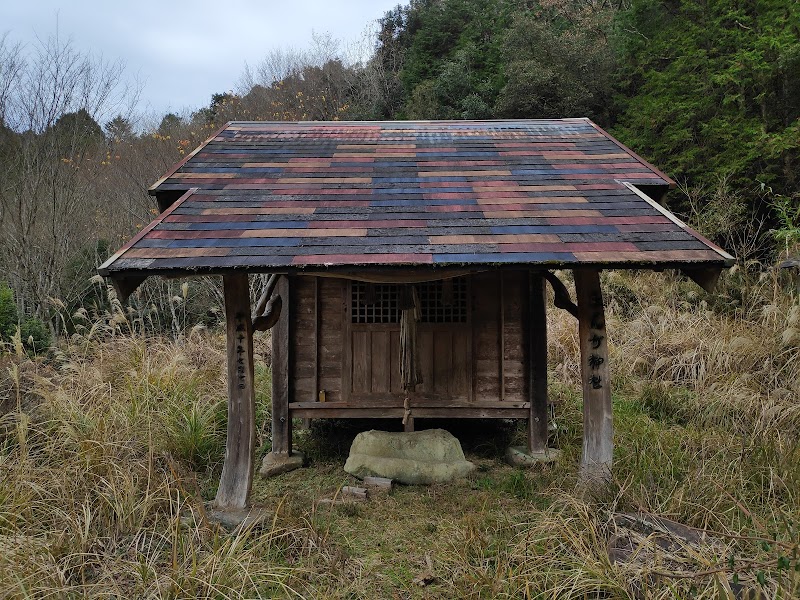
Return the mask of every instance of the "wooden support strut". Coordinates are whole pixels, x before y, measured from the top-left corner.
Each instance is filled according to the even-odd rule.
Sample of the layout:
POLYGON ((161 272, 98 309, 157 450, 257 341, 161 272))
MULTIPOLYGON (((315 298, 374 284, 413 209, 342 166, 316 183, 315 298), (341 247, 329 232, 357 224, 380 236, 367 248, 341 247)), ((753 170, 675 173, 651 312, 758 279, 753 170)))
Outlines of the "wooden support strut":
POLYGON ((584 419, 583 448, 579 477, 580 484, 593 484, 606 481, 610 478, 613 456, 613 431, 612 406, 608 356, 608 347, 603 300, 598 270, 576 270, 574 274, 578 304, 579 338, 580 345, 584 419))
POLYGON ((288 276, 283 275, 277 280, 276 289, 278 296, 286 299, 285 304, 272 330, 272 452, 291 455, 292 448, 291 444, 292 430, 291 417, 289 413, 289 379, 290 375, 289 366, 289 308, 291 304, 289 300, 290 289, 288 276))
POLYGON ((255 442, 255 404, 252 325, 251 321, 248 278, 246 274, 223 275, 227 344, 228 406, 228 420, 225 458, 219 485, 214 504, 218 509, 244 509, 248 504, 252 483, 255 442))
POLYGON ((403 409, 403 414, 402 423, 404 427, 405 432, 414 432, 414 417, 412 413, 410 402, 410 399, 407 395, 404 400, 403 409))
POLYGON ((545 280, 540 272, 531 272, 529 282, 529 391, 530 413, 528 420, 528 448, 531 453, 543 452, 547 449, 548 435, 548 390, 547 367, 547 328, 545 280))

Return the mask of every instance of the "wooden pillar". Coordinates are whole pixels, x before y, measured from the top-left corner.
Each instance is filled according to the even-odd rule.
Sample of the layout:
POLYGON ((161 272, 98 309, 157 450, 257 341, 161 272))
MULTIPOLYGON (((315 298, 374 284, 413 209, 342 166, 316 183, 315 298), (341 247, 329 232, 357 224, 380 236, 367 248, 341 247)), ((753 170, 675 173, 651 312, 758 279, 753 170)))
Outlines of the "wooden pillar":
MULTIPOLYGON (((320 360, 321 345, 320 340, 321 318, 320 277, 313 277, 314 311, 314 372, 313 401, 319 401, 320 395, 321 359, 320 360)), ((308 430, 311 425, 311 418, 303 418, 301 429, 308 430)))
POLYGON ((404 428, 404 432, 415 432, 414 423, 414 417, 412 413, 411 404, 411 397, 413 396, 413 392, 407 391, 406 396, 404 400, 404 413, 402 423, 404 428))
POLYGON ((281 275, 274 292, 282 297, 282 309, 278 320, 272 329, 272 453, 278 453, 291 454, 291 440, 292 434, 291 419, 289 413, 289 322, 291 307, 289 281, 287 276, 281 275))
POLYGON ((609 479, 613 456, 613 430, 612 407, 608 357, 608 348, 603 299, 601 290, 598 270, 574 270, 577 297, 583 397, 584 430, 583 435, 583 449, 579 477, 582 484, 603 481, 609 479))
POLYGON ((529 352, 528 363, 530 415, 528 421, 528 448, 530 452, 543 452, 547 449, 548 435, 548 397, 546 295, 545 281, 541 273, 531 272, 529 276, 529 324, 528 328, 529 340, 529 352))
POLYGON ((498 367, 499 373, 499 399, 501 402, 505 400, 505 304, 504 281, 504 274, 502 270, 498 272, 499 284, 499 299, 498 328, 498 357, 499 363, 498 367))
POLYGON ((228 405, 228 419, 225 458, 219 485, 214 504, 221 509, 241 509, 247 506, 252 483, 255 439, 255 404, 253 350, 253 333, 251 320, 248 278, 247 274, 223 275, 227 344, 228 405))

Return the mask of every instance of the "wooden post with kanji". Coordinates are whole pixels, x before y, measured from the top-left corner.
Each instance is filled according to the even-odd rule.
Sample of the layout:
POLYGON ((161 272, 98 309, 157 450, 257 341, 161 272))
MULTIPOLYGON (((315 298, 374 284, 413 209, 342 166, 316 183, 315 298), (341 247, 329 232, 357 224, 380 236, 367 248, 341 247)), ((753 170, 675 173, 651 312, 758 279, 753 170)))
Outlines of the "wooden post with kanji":
POLYGON ((613 456, 613 426, 607 338, 604 306, 598 270, 576 270, 574 272, 578 310, 584 421, 583 448, 579 476, 580 483, 596 483, 610 478, 613 456))
POLYGON ((255 403, 253 349, 253 336, 248 279, 247 274, 223 275, 226 320, 228 393, 228 420, 225 458, 219 485, 214 504, 217 509, 241 509, 247 506, 252 483, 255 442, 255 403))

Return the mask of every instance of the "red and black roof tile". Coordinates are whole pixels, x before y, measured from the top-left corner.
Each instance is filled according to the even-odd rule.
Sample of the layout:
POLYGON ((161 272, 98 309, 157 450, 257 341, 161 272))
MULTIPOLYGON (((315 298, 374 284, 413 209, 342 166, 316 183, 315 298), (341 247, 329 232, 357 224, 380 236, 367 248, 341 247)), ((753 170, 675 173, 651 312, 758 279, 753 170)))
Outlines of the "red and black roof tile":
POLYGON ((586 264, 630 268, 698 265, 718 268, 731 264, 731 257, 687 227, 642 193, 641 189, 667 189, 673 182, 587 119, 548 120, 424 122, 231 122, 161 179, 150 192, 186 193, 99 269, 103 275, 216 272, 239 269, 258 271, 370 266, 457 266, 520 265, 552 268, 586 264))

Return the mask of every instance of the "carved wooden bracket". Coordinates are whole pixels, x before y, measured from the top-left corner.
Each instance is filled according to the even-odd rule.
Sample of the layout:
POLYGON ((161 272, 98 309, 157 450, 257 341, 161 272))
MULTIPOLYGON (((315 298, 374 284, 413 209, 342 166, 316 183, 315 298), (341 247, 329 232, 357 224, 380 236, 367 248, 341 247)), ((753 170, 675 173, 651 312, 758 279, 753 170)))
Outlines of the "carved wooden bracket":
POLYGON ((543 276, 550 284, 554 292, 554 304, 556 307, 567 311, 575 317, 578 318, 578 307, 572 300, 566 286, 560 281, 556 275, 548 271, 544 271, 543 276))
POLYGON ((273 273, 268 280, 264 291, 258 302, 252 317, 253 331, 265 331, 272 328, 277 322, 280 316, 282 305, 282 299, 280 295, 273 295, 278 281, 279 275, 273 273))
POLYGON ((252 322, 254 331, 265 331, 272 328, 277 322, 280 316, 282 305, 282 297, 278 295, 268 301, 264 314, 254 318, 252 322))

